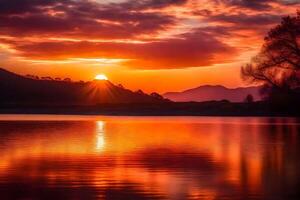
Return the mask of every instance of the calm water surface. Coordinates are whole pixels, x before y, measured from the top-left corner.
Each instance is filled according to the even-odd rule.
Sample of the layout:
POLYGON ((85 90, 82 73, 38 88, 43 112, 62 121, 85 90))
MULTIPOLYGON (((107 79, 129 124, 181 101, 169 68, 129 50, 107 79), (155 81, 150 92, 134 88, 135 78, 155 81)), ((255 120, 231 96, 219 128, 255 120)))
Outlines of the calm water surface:
POLYGON ((31 116, 10 115, 0 117, 0 199, 112 199, 142 200, 147 199, 172 199, 176 200, 193 199, 300 199, 300 121, 292 118, 237 118, 191 117, 110 117, 48 116, 37 115, 31 116))

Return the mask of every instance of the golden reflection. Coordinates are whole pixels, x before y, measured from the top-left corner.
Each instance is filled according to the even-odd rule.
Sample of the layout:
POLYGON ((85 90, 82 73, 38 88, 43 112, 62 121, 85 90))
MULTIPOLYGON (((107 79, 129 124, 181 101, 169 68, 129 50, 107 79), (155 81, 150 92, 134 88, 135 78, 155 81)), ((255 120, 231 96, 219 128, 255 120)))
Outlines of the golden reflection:
POLYGON ((96 151, 101 151, 103 150, 105 146, 104 129, 104 125, 105 125, 104 121, 97 121, 96 124, 97 125, 96 130, 96 141, 97 139, 96 146, 96 151))
MULTIPOLYGON (((268 123, 263 119, 239 119, 189 118, 185 119, 173 118, 166 120, 151 118, 119 118, 89 121, 39 122, 0 122, 1 138, 0 148, 2 155, 0 162, 0 180, 26 176, 29 182, 39 178, 47 179, 46 185, 53 186, 63 183, 68 184, 72 187, 80 187, 88 185, 99 190, 105 188, 127 186, 126 184, 134 184, 136 189, 142 193, 162 195, 168 199, 175 199, 180 196, 184 199, 216 199, 224 186, 229 194, 233 194, 237 191, 244 191, 256 193, 262 192, 262 185, 264 178, 282 176, 288 172, 283 170, 289 169, 288 173, 295 175, 298 166, 292 164, 295 160, 290 160, 287 167, 285 159, 289 159, 293 155, 298 155, 299 138, 297 132, 300 126, 296 123, 286 125, 282 122, 268 123), (288 158, 286 154, 287 150, 283 148, 283 143, 292 144, 288 158), (284 128, 286 137, 281 136, 284 128), (23 174, 25 168, 27 173, 23 174)), ((290 175, 285 182, 294 181, 294 177, 290 175)))

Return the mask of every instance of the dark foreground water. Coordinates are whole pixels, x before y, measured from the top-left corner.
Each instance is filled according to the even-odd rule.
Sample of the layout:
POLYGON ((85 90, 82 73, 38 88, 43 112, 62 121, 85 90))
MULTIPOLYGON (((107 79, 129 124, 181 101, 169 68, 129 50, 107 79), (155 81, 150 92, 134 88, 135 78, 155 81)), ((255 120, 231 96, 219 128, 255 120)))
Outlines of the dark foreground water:
POLYGON ((0 199, 49 199, 53 200, 62 199, 108 199, 115 200, 172 199, 176 200, 193 199, 277 199, 300 199, 300 125, 297 119, 287 118, 232 118, 198 117, 86 117, 64 116, 37 116, 0 116, 0 199))

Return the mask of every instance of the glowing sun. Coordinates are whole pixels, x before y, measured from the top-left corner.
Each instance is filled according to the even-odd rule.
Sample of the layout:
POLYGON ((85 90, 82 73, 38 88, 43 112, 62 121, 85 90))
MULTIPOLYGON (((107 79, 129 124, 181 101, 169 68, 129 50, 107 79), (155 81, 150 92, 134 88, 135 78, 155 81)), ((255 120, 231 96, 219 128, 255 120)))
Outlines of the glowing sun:
POLYGON ((99 74, 95 76, 95 80, 108 80, 107 76, 103 74, 99 74))

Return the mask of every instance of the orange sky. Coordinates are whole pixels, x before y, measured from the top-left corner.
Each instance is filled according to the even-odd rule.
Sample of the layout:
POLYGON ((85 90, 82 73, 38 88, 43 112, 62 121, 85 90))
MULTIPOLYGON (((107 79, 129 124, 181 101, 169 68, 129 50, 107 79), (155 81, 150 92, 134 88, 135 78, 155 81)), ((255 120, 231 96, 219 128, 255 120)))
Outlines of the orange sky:
POLYGON ((122 84, 126 87, 133 90, 140 88, 147 92, 155 91, 160 92, 183 90, 205 84, 220 84, 230 87, 236 87, 244 84, 240 77, 240 66, 248 61, 259 49, 263 42, 263 38, 268 29, 279 23, 281 17, 290 14, 295 14, 297 8, 300 4, 299 0, 162 0, 146 0, 142 1, 128 0, 35 0, 25 0, 21 3, 17 0, 1 0, 0 5, 0 66, 20 74, 33 74, 41 76, 64 77, 69 77, 75 80, 91 80, 98 74, 105 73, 112 82, 122 84))

